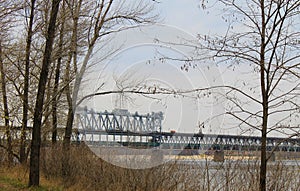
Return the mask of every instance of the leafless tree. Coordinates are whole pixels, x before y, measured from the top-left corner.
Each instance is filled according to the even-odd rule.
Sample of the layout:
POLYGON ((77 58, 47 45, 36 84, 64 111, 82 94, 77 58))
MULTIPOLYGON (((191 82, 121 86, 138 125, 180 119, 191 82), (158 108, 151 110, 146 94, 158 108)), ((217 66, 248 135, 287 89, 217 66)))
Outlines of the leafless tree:
POLYGON ((29 182, 29 186, 39 186, 39 181, 40 177, 39 175, 40 167, 39 169, 40 155, 41 135, 42 113, 44 101, 44 94, 46 89, 46 85, 47 81, 49 68, 51 61, 52 48, 55 36, 56 20, 59 9, 60 0, 52 0, 52 6, 46 39, 46 43, 44 53, 42 66, 40 75, 36 101, 34 113, 34 117, 32 134, 32 138, 30 158, 30 169, 29 182))
MULTIPOLYGON (((137 27, 142 24, 151 23, 155 21, 158 16, 151 12, 153 11, 153 3, 141 0, 137 2, 122 1, 114 0, 88 1, 78 0, 76 1, 66 1, 66 5, 71 16, 70 23, 71 30, 70 43, 64 78, 65 89, 68 106, 67 120, 64 137, 64 147, 66 150, 66 155, 63 173, 67 175, 68 164, 68 156, 67 152, 70 142, 72 131, 74 116, 81 84, 87 69, 90 67, 89 62, 96 45, 106 44, 105 40, 111 35, 113 34, 130 28, 137 27), (80 62, 77 60, 83 60, 80 62)), ((107 53, 103 59, 107 58, 116 50, 107 51, 108 47, 103 47, 107 53)))
POLYGON ((28 102, 29 86, 29 80, 30 76, 29 75, 30 69, 29 71, 30 63, 30 59, 31 45, 33 33, 34 12, 35 8, 35 0, 32 0, 30 4, 30 9, 28 27, 26 43, 25 62, 24 82, 23 102, 23 110, 22 115, 23 113, 22 122, 22 127, 20 149, 20 162, 22 163, 26 162, 26 148, 25 143, 26 137, 26 133, 28 121, 28 108, 29 100, 28 102))
POLYGON ((65 22, 67 18, 66 14, 66 10, 65 6, 66 2, 67 1, 63 0, 61 9, 60 13, 60 18, 59 18, 61 22, 60 24, 59 35, 59 39, 57 55, 57 59, 55 71, 54 84, 52 96, 52 143, 56 143, 57 139, 57 135, 58 117, 58 110, 57 112, 59 100, 61 94, 59 90, 59 86, 61 75, 62 64, 64 55, 63 56, 64 41, 64 37, 66 32, 65 27, 65 22))
POLYGON ((216 2, 224 6, 222 16, 228 24, 228 28, 225 34, 221 36, 205 35, 199 35, 199 42, 192 45, 198 51, 203 55, 199 57, 199 60, 208 60, 223 64, 227 63, 233 66, 252 66, 254 75, 253 79, 245 80, 241 86, 224 86, 223 88, 227 89, 225 97, 230 103, 226 113, 241 122, 239 126, 245 126, 261 132, 261 154, 260 177, 260 190, 266 190, 267 161, 268 161, 266 142, 268 133, 276 131, 291 136, 299 135, 299 126, 297 128, 296 123, 299 125, 299 114, 300 105, 299 101, 300 77, 300 25, 299 21, 300 5, 300 0, 294 0, 286 1, 264 0, 256 1, 252 0, 248 1, 221 0, 216 2), (254 81, 260 83, 252 85, 250 81, 254 81))
MULTIPOLYGON (((79 0, 73 9, 73 26, 71 50, 73 61, 75 75, 74 88, 72 92, 68 97, 69 109, 64 141, 67 145, 70 141, 75 110, 81 83, 88 66, 93 51, 97 42, 101 42, 111 34, 144 24, 148 23, 152 23, 157 19, 157 15, 152 13, 153 7, 151 3, 145 1, 131 2, 112 0, 105 0, 87 3, 79 0), (84 15, 89 19, 83 21, 89 23, 84 34, 86 35, 84 40, 86 49, 83 53, 83 59, 82 63, 77 63, 78 58, 77 49, 78 31, 76 31, 78 23, 76 22, 80 21, 80 16, 87 8, 91 11, 88 15, 84 15), (84 2, 87 7, 83 7, 80 9, 84 2), (77 65, 80 65, 79 70, 77 65)), ((66 79, 71 80, 67 73, 66 79)))

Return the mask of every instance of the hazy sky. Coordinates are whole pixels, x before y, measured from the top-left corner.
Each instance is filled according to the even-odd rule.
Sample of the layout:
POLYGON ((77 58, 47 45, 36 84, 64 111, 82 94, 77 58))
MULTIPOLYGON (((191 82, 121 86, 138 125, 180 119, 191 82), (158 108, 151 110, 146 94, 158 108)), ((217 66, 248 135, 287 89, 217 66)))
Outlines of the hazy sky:
POLYGON ((164 19, 163 22, 169 25, 177 27, 193 35, 200 33, 216 32, 218 33, 224 30, 225 23, 221 20, 221 16, 216 13, 211 13, 210 10, 203 10, 200 5, 200 0, 162 0, 158 6, 161 12, 161 17, 164 19))
MULTIPOLYGON (((197 67, 188 72, 181 70, 182 62, 169 60, 162 62, 157 59, 163 56, 184 58, 193 54, 193 49, 182 46, 174 46, 166 45, 160 42, 183 42, 182 39, 190 41, 197 41, 196 34, 222 34, 227 30, 227 25, 221 18, 220 12, 217 7, 210 9, 203 10, 199 5, 199 0, 159 0, 161 1, 157 6, 162 22, 153 26, 148 26, 123 32, 111 39, 110 45, 114 45, 120 49, 109 59, 99 65, 99 59, 107 53, 102 49, 94 53, 91 63, 96 64, 90 71, 92 71, 87 75, 88 83, 84 84, 84 93, 89 92, 95 92, 101 85, 101 91, 116 89, 115 81, 121 81, 123 86, 133 86, 140 83, 146 83, 152 85, 158 85, 171 89, 189 89, 213 86, 215 85, 232 84, 238 87, 242 87, 244 83, 250 80, 254 83, 258 79, 251 74, 252 68, 245 66, 235 69, 235 71, 227 70, 227 66, 218 66, 214 63, 197 63, 197 67), (244 74, 243 80, 239 75, 244 74)), ((160 96, 160 101, 139 96, 131 96, 125 101, 121 105, 118 99, 120 95, 110 95, 94 98, 83 104, 93 108, 97 111, 112 110, 115 108, 122 107, 128 109, 132 114, 136 111, 142 114, 163 111, 165 118, 163 125, 163 131, 175 130, 181 132, 197 132, 199 123, 206 122, 204 133, 240 134, 243 131, 222 118, 211 119, 211 118, 225 112, 226 100, 216 100, 212 97, 205 97, 199 100, 189 98, 166 96, 160 96)))

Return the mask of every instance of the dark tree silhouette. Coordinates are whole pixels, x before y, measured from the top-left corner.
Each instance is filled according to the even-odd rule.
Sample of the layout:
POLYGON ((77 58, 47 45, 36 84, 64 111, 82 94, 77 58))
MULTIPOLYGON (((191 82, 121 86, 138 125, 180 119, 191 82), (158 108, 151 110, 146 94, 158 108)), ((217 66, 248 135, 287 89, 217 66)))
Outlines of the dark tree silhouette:
POLYGON ((55 35, 56 20, 59 9, 60 0, 52 0, 52 6, 46 39, 46 43, 43 58, 42 66, 40 75, 39 80, 36 102, 34 112, 33 128, 32 133, 32 138, 30 158, 30 169, 29 182, 29 186, 39 186, 40 174, 40 165, 39 167, 40 160, 40 156, 41 134, 41 124, 43 113, 43 109, 44 97, 46 86, 48 75, 49 67, 51 63, 51 59, 52 47, 54 41, 55 35))

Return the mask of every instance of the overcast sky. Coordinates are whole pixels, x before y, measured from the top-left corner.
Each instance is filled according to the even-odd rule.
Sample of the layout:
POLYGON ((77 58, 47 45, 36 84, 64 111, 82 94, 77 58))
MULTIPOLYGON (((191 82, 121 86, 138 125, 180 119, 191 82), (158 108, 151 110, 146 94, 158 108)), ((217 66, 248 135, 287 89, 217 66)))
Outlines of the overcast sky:
MULTIPOLYGON (((159 84, 167 88, 182 89, 188 89, 206 87, 225 84, 232 84, 240 86, 251 77, 251 81, 258 80, 249 76, 241 80, 240 75, 252 70, 249 66, 245 66, 238 68, 234 71, 227 70, 225 66, 217 66, 213 63, 197 63, 198 66, 188 72, 181 70, 182 62, 174 61, 167 61, 163 63, 157 60, 161 55, 172 57, 182 57, 189 56, 193 50, 185 47, 177 46, 165 46, 160 43, 157 43, 155 39, 167 42, 179 42, 183 38, 187 40, 197 40, 197 34, 222 34, 226 31, 227 25, 221 18, 220 12, 219 8, 203 10, 199 5, 199 0, 160 0, 157 6, 162 22, 157 25, 144 27, 124 32, 119 34, 112 39, 109 44, 118 46, 122 44, 116 54, 102 64, 98 64, 100 58, 107 53, 103 49, 95 52, 91 63, 95 64, 87 78, 88 83, 84 85, 85 90, 83 94, 94 92, 103 84, 101 91, 116 89, 115 82, 117 80, 123 81, 123 85, 133 85, 143 81, 149 84, 159 84)), ((227 100, 215 100, 211 97, 198 100, 188 98, 160 97, 163 101, 159 101, 139 96, 130 96, 129 100, 123 101, 122 106, 118 101, 118 95, 110 95, 106 96, 94 98, 83 104, 97 111, 112 110, 119 107, 128 109, 132 113, 138 112, 142 114, 163 111, 165 118, 163 125, 163 131, 175 130, 181 132, 198 132, 198 123, 207 122, 203 133, 228 134, 239 134, 243 131, 222 118, 210 119, 224 112, 224 107, 227 100)))
POLYGON ((203 10, 200 6, 200 0, 162 0, 158 6, 161 12, 161 17, 163 18, 163 22, 166 24, 177 27, 193 35, 200 33, 216 32, 218 33, 223 31, 225 26, 219 14, 210 12, 212 10, 203 10))

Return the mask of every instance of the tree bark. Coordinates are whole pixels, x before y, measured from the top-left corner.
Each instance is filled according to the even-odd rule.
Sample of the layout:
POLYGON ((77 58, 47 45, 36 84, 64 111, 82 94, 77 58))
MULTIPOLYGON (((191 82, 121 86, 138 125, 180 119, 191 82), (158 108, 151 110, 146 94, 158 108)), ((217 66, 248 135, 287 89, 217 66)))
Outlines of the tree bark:
POLYGON ((64 154, 62 164, 62 173, 66 178, 69 174, 69 150, 70 140, 72 132, 72 128, 74 117, 74 107, 73 103, 74 99, 71 95, 70 81, 71 77, 70 78, 71 63, 73 58, 74 71, 76 75, 77 71, 77 55, 78 27, 79 15, 81 8, 82 4, 82 0, 79 0, 75 6, 74 11, 72 15, 73 23, 72 34, 70 48, 66 70, 65 74, 66 84, 66 94, 68 105, 68 109, 67 122, 65 130, 64 138, 63 143, 63 152, 64 154))
POLYGON ((27 158, 26 155, 26 134, 28 118, 28 99, 29 85, 29 81, 30 55, 31 45, 33 33, 33 24, 34 14, 35 4, 35 0, 31 0, 31 7, 29 23, 28 29, 26 42, 25 65, 24 84, 23 104, 23 108, 22 125, 21 135, 20 152, 20 163, 22 164, 26 163, 27 158))
POLYGON ((52 142, 54 145, 57 141, 57 106, 58 98, 57 100, 58 95, 58 91, 60 75, 60 70, 62 57, 61 55, 62 51, 63 27, 64 24, 62 22, 62 27, 60 33, 59 51, 59 55, 60 54, 57 60, 57 63, 55 71, 55 79, 53 92, 52 97, 52 142))
POLYGON ((55 36, 55 28, 57 15, 59 10, 59 6, 60 0, 52 0, 52 6, 49 24, 47 32, 46 40, 46 44, 44 52, 43 61, 40 75, 39 80, 38 89, 35 107, 34 114, 33 128, 32 135, 31 151, 30 158, 30 167, 29 182, 29 186, 39 186, 39 181, 40 177, 39 173, 40 169, 39 167, 40 157, 41 131, 41 126, 43 110, 44 97, 47 80, 49 68, 50 62, 51 64, 51 59, 52 47, 55 36))
POLYGON ((75 7, 75 13, 73 13, 73 26, 71 42, 71 47, 68 60, 68 64, 66 72, 66 79, 69 80, 65 83, 67 83, 66 91, 68 103, 68 108, 69 106, 68 112, 66 128, 65 127, 64 145, 68 145, 70 142, 70 140, 72 132, 72 128, 74 117, 74 101, 76 104, 76 98, 72 97, 71 96, 71 89, 69 84, 70 78, 70 68, 72 57, 73 59, 74 69, 77 76, 77 53, 78 27, 79 15, 81 8, 82 4, 82 0, 79 0, 77 5, 75 7))
POLYGON ((262 131, 261 144, 261 155, 260 176, 260 191, 265 191, 266 189, 266 176, 267 170, 266 143, 267 139, 268 107, 268 92, 266 86, 268 86, 265 81, 265 47, 266 41, 265 43, 266 35, 266 30, 265 15, 264 8, 265 10, 264 0, 260 1, 261 11, 261 19, 262 17, 261 26, 261 37, 260 58, 260 81, 262 101, 263 116, 262 123, 262 128, 261 133, 262 131))
POLYGON ((58 87, 59 89, 60 71, 62 62, 63 52, 64 33, 65 31, 64 27, 65 19, 65 14, 64 16, 65 10, 65 0, 63 0, 62 9, 62 19, 61 26, 59 34, 59 47, 58 54, 57 63, 55 71, 55 77, 53 93, 52 104, 52 144, 55 144, 57 141, 57 117, 58 119, 57 112, 57 107, 59 94, 58 87))

